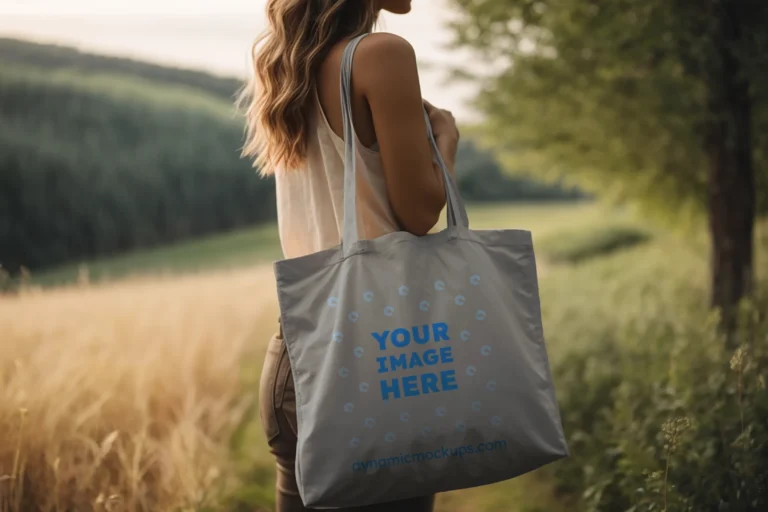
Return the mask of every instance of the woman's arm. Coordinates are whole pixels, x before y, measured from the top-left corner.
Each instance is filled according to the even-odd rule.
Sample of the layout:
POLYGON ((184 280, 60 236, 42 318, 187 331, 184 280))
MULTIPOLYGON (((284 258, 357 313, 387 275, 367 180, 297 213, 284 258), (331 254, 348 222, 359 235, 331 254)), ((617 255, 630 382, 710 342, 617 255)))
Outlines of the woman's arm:
MULTIPOLYGON (((414 50, 407 41, 395 35, 380 33, 369 36, 360 43, 355 60, 353 80, 368 102, 383 164, 389 199, 398 221, 403 229, 419 236, 426 234, 434 226, 445 203, 445 191, 441 172, 433 163, 431 149, 427 138, 420 87, 414 50)), ((449 113, 430 106, 429 111, 444 160, 452 169, 459 132, 447 128, 453 121, 449 113)))

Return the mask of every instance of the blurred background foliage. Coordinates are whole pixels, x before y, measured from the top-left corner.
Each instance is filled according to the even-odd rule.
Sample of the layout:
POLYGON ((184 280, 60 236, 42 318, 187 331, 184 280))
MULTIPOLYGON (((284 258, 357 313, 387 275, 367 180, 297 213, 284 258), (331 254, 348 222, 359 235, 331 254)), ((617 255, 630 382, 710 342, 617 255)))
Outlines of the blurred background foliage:
MULTIPOLYGON (((682 216, 705 212, 708 200, 709 154, 712 145, 751 144, 760 213, 768 209, 768 133, 765 129, 768 119, 768 11, 765 2, 750 0, 691 2, 617 0, 613 2, 524 0, 452 0, 458 16, 453 24, 457 47, 475 49, 485 72, 471 77, 484 85, 476 102, 484 117, 478 129, 484 141, 496 150, 508 170, 556 180, 568 179, 606 199, 639 201, 678 220, 682 216), (751 133, 744 142, 726 133, 719 140, 708 140, 710 123, 727 122, 734 131, 743 119, 730 118, 728 101, 748 102, 751 133), (724 79, 745 81, 746 89, 733 92, 728 90, 724 79), (738 55, 738 63, 730 70, 723 47, 738 55), (729 93, 736 98, 718 98, 729 93)), ((456 71, 466 75, 466 67, 456 71)))
POLYGON ((727 328, 734 328, 736 303, 750 292, 753 281, 753 243, 755 216, 768 212, 768 130, 768 3, 755 0, 713 0, 690 2, 661 0, 596 2, 584 0, 453 0, 457 15, 452 25, 457 47, 473 50, 484 69, 482 91, 475 102, 483 115, 482 140, 496 150, 507 169, 523 173, 535 169, 536 175, 553 180, 567 179, 609 200, 639 203, 648 211, 682 223, 708 219, 712 243, 711 304, 722 310, 727 328))

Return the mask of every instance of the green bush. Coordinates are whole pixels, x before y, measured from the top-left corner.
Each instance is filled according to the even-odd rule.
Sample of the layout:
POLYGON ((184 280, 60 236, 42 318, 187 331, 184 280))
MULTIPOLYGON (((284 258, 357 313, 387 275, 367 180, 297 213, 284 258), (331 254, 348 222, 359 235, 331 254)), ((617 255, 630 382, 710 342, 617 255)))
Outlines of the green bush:
POLYGON ((591 258, 605 255, 621 249, 626 249, 645 242, 651 238, 651 234, 647 231, 628 225, 608 225, 575 230, 570 230, 560 233, 553 234, 542 240, 539 246, 550 261, 557 263, 577 263, 591 258))
POLYGON ((468 201, 478 202, 529 201, 557 201, 581 199, 585 197, 578 189, 568 189, 555 185, 541 183, 525 177, 512 176, 504 172, 496 157, 489 151, 479 149, 472 140, 465 140, 460 143, 455 166, 458 185, 463 198, 468 201))
POLYGON ((545 323, 555 354, 555 379, 571 456, 554 468, 562 491, 579 496, 582 511, 749 511, 768 510, 768 361, 768 297, 743 306, 740 332, 730 345, 718 334, 717 317, 708 313, 703 298, 705 268, 701 256, 666 244, 654 244, 554 274, 542 282, 545 323))

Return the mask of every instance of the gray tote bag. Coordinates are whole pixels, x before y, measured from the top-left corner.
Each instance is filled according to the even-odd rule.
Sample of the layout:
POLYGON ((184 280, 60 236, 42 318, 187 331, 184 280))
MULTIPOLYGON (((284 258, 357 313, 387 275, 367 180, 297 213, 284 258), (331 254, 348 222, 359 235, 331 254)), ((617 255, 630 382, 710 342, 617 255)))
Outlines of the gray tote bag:
POLYGON ((282 327, 295 383, 298 425, 296 476, 301 497, 306 507, 323 508, 350 507, 392 501, 507 480, 568 455, 543 338, 535 260, 530 232, 519 230, 470 231, 467 215, 455 183, 439 154, 430 128, 428 134, 436 160, 442 167, 447 194, 448 228, 438 233, 420 237, 396 231, 373 240, 358 240, 356 212, 355 140, 350 98, 351 66, 358 37, 349 44, 343 56, 341 88, 345 145, 343 242, 338 247, 275 263, 282 327))

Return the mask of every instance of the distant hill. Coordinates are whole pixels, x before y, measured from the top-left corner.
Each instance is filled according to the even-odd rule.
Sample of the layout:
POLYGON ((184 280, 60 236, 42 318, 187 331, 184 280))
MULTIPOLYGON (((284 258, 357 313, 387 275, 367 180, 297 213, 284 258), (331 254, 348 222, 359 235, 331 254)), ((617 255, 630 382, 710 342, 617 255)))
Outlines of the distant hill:
POLYGON ((196 88, 224 99, 230 101, 243 83, 239 79, 216 76, 205 72, 179 68, 168 67, 141 61, 124 58, 105 56, 82 52, 74 48, 49 44, 42 44, 0 37, 0 62, 2 66, 14 64, 50 70, 67 69, 84 73, 97 73, 122 74, 171 85, 179 85, 196 88))
POLYGON ((231 98, 238 81, 192 71, 173 69, 124 59, 95 56, 56 46, 1 40, 0 45, 0 253, 0 264, 12 270, 24 265, 33 269, 151 246, 275 219, 274 184, 259 178, 249 162, 239 157, 243 136, 243 121, 235 116, 231 98))

